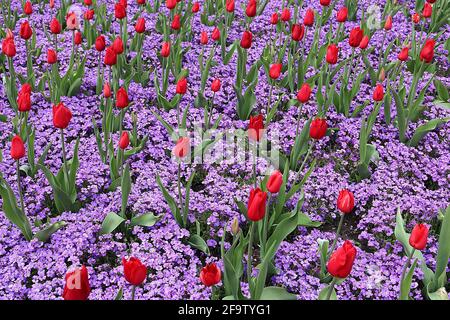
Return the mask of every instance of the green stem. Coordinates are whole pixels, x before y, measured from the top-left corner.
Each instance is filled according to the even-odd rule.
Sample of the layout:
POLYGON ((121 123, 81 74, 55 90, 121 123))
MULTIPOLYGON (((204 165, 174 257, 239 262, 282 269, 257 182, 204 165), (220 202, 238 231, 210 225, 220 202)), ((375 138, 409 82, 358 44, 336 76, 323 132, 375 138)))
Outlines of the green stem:
MULTIPOLYGON (((182 202, 181 184, 181 160, 179 160, 178 166, 177 181, 177 185, 179 200, 179 204, 180 210, 182 210, 183 200, 182 202)), ((184 223, 186 226, 187 220, 186 222, 187 218, 188 217, 184 217, 184 223)))
POLYGON ((132 293, 131 300, 135 300, 135 293, 136 287, 134 284, 132 287, 132 293))
POLYGON ((305 157, 298 171, 293 183, 294 183, 294 186, 298 180, 301 173, 310 155, 311 154, 314 147, 315 141, 313 141, 309 148, 305 157))
POLYGON ((400 284, 402 284, 403 283, 407 268, 408 268, 410 264, 415 252, 415 248, 412 248, 412 250, 406 262, 406 263, 403 268, 400 280, 400 284))
POLYGON ((341 216, 334 240, 330 251, 329 254, 330 256, 333 253, 337 243, 343 223, 345 215, 346 214, 341 213, 341 216))
POLYGON ((20 173, 20 167, 19 160, 16 161, 17 173, 17 177, 18 189, 20 200, 22 212, 25 214, 25 208, 24 203, 22 190, 21 186, 20 173))
POLYGON ((249 238, 248 251, 247 249, 248 254, 247 263, 247 280, 250 288, 252 273, 252 254, 253 244, 254 228, 255 222, 251 222, 251 224, 249 232, 250 232, 249 238))
POLYGON ((273 194, 269 193, 269 196, 267 201, 266 210, 263 222, 263 230, 261 242, 261 259, 264 257, 265 253, 267 239, 268 227, 268 220, 270 203, 272 195, 273 194))
POLYGON ((253 160, 253 173, 254 187, 256 190, 257 186, 257 176, 256 171, 257 153, 257 142, 256 140, 254 145, 253 160))
POLYGON ((331 283, 325 299, 326 300, 330 300, 332 293, 334 289, 334 287, 336 283, 336 278, 333 277, 333 279, 331 283))
POLYGON ((62 150, 63 164, 64 168, 64 172, 66 179, 66 186, 69 190, 69 172, 68 165, 66 157, 65 143, 64 134, 64 130, 62 129, 60 129, 61 141, 62 150))

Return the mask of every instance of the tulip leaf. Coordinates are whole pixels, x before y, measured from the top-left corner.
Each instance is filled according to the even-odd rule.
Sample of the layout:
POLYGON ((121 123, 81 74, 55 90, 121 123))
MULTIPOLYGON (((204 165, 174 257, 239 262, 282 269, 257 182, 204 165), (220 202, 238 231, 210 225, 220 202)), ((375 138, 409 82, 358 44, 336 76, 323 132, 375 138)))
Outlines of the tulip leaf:
POLYGON ((281 287, 270 286, 264 288, 261 295, 260 300, 296 300, 297 298, 295 294, 289 293, 286 289, 281 287))
POLYGON ((156 216, 152 213, 147 213, 136 217, 133 217, 131 220, 131 226, 135 226, 137 225, 139 226, 150 227, 152 226, 160 220, 163 216, 164 215, 160 215, 156 216))
POLYGON ((446 117, 448 118, 443 118, 433 119, 422 125, 417 128, 413 136, 409 142, 409 145, 413 147, 417 146, 422 138, 428 133, 434 130, 440 125, 450 120, 450 117, 446 117))
POLYGON ((35 234, 35 238, 43 242, 46 242, 51 236, 54 233, 63 227, 67 225, 68 224, 64 221, 59 221, 40 231, 35 234))
POLYGON ((314 221, 309 218, 305 213, 299 212, 298 215, 298 226, 312 227, 316 228, 323 224, 322 223, 318 221, 314 221))
POLYGON ((207 254, 209 254, 209 250, 208 246, 205 241, 202 237, 196 234, 192 235, 191 236, 188 242, 191 246, 207 254))
POLYGON ((121 208, 121 215, 124 219, 126 216, 126 208, 128 203, 128 199, 131 191, 131 180, 130 169, 129 164, 126 164, 124 169, 123 172, 121 186, 122 197, 121 208))
POLYGON ((415 259, 409 270, 405 276, 405 277, 402 282, 401 280, 400 291, 400 300, 410 300, 409 296, 411 285, 412 279, 417 263, 418 259, 415 259))
POLYGON ((117 214, 113 212, 110 212, 105 218, 102 223, 100 234, 108 234, 114 231, 119 225, 125 221, 125 219, 121 217, 117 214))
POLYGON ((120 287, 120 288, 114 300, 122 300, 123 298, 123 287, 120 287))
POLYGON ((325 287, 319 292, 318 300, 326 300, 328 293, 329 295, 329 290, 332 290, 330 297, 330 300, 337 300, 337 295, 335 290, 333 286, 333 288, 329 285, 325 287))
POLYGON ((448 206, 445 213, 442 223, 439 236, 439 245, 438 252, 436 260, 436 266, 435 279, 434 283, 437 288, 443 287, 446 283, 446 270, 450 256, 450 206, 448 206))
POLYGON ((162 192, 167 204, 169 207, 177 223, 181 226, 183 226, 183 220, 180 213, 180 210, 177 205, 175 201, 171 195, 169 193, 162 183, 160 178, 158 174, 156 177, 156 181, 161 191, 162 192))

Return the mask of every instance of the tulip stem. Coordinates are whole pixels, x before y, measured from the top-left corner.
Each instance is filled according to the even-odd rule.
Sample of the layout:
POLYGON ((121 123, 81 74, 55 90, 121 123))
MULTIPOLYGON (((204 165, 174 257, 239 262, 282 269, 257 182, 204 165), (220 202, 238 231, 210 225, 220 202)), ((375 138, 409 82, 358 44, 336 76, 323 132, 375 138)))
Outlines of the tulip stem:
POLYGON ((264 258, 266 246, 268 229, 268 219, 270 203, 272 195, 273 194, 269 192, 268 200, 267 203, 266 210, 263 222, 263 230, 261 242, 261 255, 260 253, 261 260, 264 258))
POLYGON ((329 291, 328 289, 327 294, 325 300, 330 300, 332 293, 334 289, 334 287, 336 283, 336 279, 334 276, 333 279, 331 283, 330 282, 329 291))
POLYGON ((412 248, 412 250, 408 256, 406 263, 403 268, 400 280, 400 285, 402 284, 406 273, 406 271, 410 264, 415 252, 415 248, 412 248))
POLYGON ((305 156, 305 157, 298 171, 294 180, 294 185, 295 185, 300 176, 301 173, 304 168, 305 165, 314 147, 315 142, 313 139, 313 141, 305 156))
POLYGON ((334 240, 329 254, 331 255, 333 253, 337 243, 343 223, 345 215, 346 214, 341 213, 341 216, 336 233, 335 238, 334 240))
POLYGON ((300 121, 302 112, 303 104, 304 103, 300 103, 299 111, 297 119, 296 135, 297 136, 298 136, 300 128, 300 121))
POLYGON ((256 156, 257 150, 257 143, 255 140, 255 146, 253 154, 253 172, 254 188, 257 188, 257 177, 256 170, 257 154, 256 156))
MULTIPOLYGON (((272 96, 273 88, 273 81, 271 81, 271 84, 269 92, 267 108, 266 109, 266 120, 268 117, 269 112, 271 105, 272 96)), ((266 128, 269 124, 270 123, 266 123, 266 128)))
POLYGON ((252 258, 253 240, 254 228, 255 222, 251 222, 251 224, 249 232, 250 233, 249 238, 248 249, 247 254, 248 252, 247 263, 247 280, 250 288, 251 283, 252 269, 252 258))
POLYGON ((136 287, 134 284, 132 287, 132 291, 131 295, 132 293, 131 300, 135 300, 135 293, 136 287))
POLYGON ((64 133, 63 129, 60 129, 61 139, 62 152, 64 171, 66 179, 67 187, 68 189, 69 187, 69 171, 67 162, 66 158, 65 141, 64 137, 64 133))
POLYGON ((214 107, 214 103, 215 93, 214 91, 211 101, 210 109, 209 111, 208 120, 206 124, 206 129, 209 130, 210 124, 212 119, 212 115, 214 107))
POLYGON ((20 200, 22 212, 25 214, 25 208, 24 203, 22 190, 21 186, 20 175, 20 167, 19 160, 16 160, 17 173, 17 177, 18 189, 20 200))
MULTIPOLYGON (((179 198, 179 203, 180 209, 182 212, 182 205, 183 205, 182 201, 181 184, 181 160, 179 160, 178 166, 177 183, 178 194, 179 198)), ((187 217, 185 217, 183 218, 185 226, 186 225, 187 219, 187 217)))

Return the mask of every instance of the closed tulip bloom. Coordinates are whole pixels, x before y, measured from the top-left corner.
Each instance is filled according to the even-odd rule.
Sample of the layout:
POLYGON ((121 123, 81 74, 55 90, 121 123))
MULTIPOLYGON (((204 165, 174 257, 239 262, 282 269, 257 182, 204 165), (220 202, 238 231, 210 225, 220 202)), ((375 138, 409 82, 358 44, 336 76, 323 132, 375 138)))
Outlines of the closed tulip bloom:
POLYGON ((326 135, 328 127, 327 123, 325 119, 318 118, 314 120, 313 120, 310 125, 310 137, 313 139, 319 140, 323 138, 326 135))
POLYGON ((116 94, 116 107, 118 107, 120 109, 126 108, 127 107, 129 103, 127 91, 126 92, 125 88, 121 87, 122 88, 119 88, 116 94))
POLYGON ((314 22, 314 18, 315 14, 314 15, 314 10, 309 8, 306 12, 305 14, 304 21, 304 25, 309 27, 313 26, 314 22))
POLYGON ((92 4, 92 0, 84 0, 84 4, 87 6, 93 5, 92 4))
POLYGON ((116 54, 122 54, 124 51, 124 45, 122 40, 121 37, 117 37, 114 41, 112 45, 112 47, 116 54))
POLYGON ((145 19, 141 17, 141 18, 138 19, 135 25, 135 31, 138 33, 144 33, 146 28, 146 23, 145 19))
POLYGON ((280 189, 283 182, 283 176, 280 171, 277 170, 273 172, 269 178, 267 184, 266 183, 267 190, 273 194, 276 193, 278 193, 280 189))
POLYGON ((336 251, 332 253, 327 265, 327 269, 330 274, 334 277, 343 279, 347 277, 351 272, 356 255, 356 249, 351 242, 347 240, 343 245, 336 250, 336 251))
POLYGON ((177 142, 175 146, 172 151, 172 153, 176 158, 181 159, 183 158, 190 153, 190 147, 191 149, 190 140, 188 137, 181 137, 177 142))
POLYGON ((382 85, 378 83, 373 93, 373 99, 378 102, 383 100, 384 96, 384 90, 382 85))
POLYGON ((175 0, 166 0, 166 7, 170 10, 174 9, 176 7, 177 1, 175 0))
POLYGON ((180 15, 176 14, 173 19, 172 23, 171 24, 171 28, 174 30, 179 30, 181 27, 180 15))
POLYGON ((419 14, 418 13, 414 13, 412 16, 412 21, 416 24, 420 22, 420 18, 421 19, 419 14))
POLYGON ((347 21, 348 14, 348 10, 347 7, 342 7, 337 13, 337 18, 336 16, 337 22, 338 22, 342 23, 346 21, 347 21))
POLYGON ((365 49, 366 49, 369 43, 370 39, 366 34, 362 39, 360 43, 359 48, 364 50, 365 49))
POLYGON ((329 6, 331 1, 332 0, 320 0, 320 4, 323 6, 329 6))
POLYGON ((110 98, 112 95, 111 89, 109 83, 105 83, 103 87, 103 94, 105 98, 110 98))
POLYGON ((49 5, 52 10, 54 7, 54 1, 56 0, 49 0, 49 5))
POLYGON ((122 258, 122 262, 124 270, 124 275, 126 280, 131 284, 135 286, 139 286, 140 285, 146 280, 147 276, 147 267, 138 259, 134 257, 132 257, 128 259, 122 258))
POLYGON ((117 63, 117 54, 113 48, 112 46, 108 47, 106 49, 104 60, 105 65, 113 66, 114 65, 117 63))
POLYGON ((326 59, 327 63, 335 65, 337 62, 338 57, 339 49, 335 44, 332 44, 328 46, 326 54, 326 59))
POLYGON ((304 36, 305 29, 304 25, 297 24, 293 24, 292 27, 292 31, 291 36, 294 41, 298 41, 297 42, 302 40, 304 36))
POLYGON ((429 231, 428 227, 426 225, 419 223, 420 224, 416 224, 412 231, 412 232, 409 239, 409 244, 414 248, 417 250, 421 250, 425 249, 427 243, 427 239, 429 231))
POLYGON ((206 31, 202 31, 200 35, 200 42, 202 45, 206 45, 208 42, 208 35, 206 31))
POLYGON ((30 26, 28 21, 25 21, 21 24, 20 29, 20 37, 25 40, 27 40, 31 38, 32 34, 32 30, 30 26))
POLYGON ((84 19, 89 20, 89 21, 93 19, 94 17, 95 11, 93 10, 87 10, 84 14, 84 19))
POLYGON ((57 18, 53 18, 51 21, 50 25, 50 29, 51 33, 56 34, 62 33, 61 32, 61 25, 58 19, 57 18))
POLYGON ((33 11, 32 5, 30 1, 26 1, 25 5, 24 6, 24 13, 27 15, 31 15, 33 11))
POLYGON ((48 49, 47 52, 47 63, 49 64, 53 64, 57 62, 57 53, 52 49, 48 49))
POLYGON ((235 0, 226 0, 226 11, 230 13, 234 12, 235 8, 235 0))
POLYGON ((199 2, 195 2, 192 7, 192 13, 196 13, 200 10, 200 6, 199 2))
POLYGON ((257 6, 256 0, 249 0, 246 9, 246 15, 251 18, 255 16, 256 16, 256 12, 257 6))
POLYGON ((119 0, 118 2, 122 4, 125 8, 126 9, 128 5, 128 0, 119 0))
POLYGON ((16 54, 16 49, 15 45, 14 40, 12 37, 8 37, 4 39, 2 43, 2 52, 7 56, 11 58, 15 56, 16 54))
POLYGON ((437 1, 435 0, 426 0, 428 3, 433 4, 437 1))
POLYGON ((126 17, 127 13, 126 12, 126 8, 123 4, 119 2, 120 3, 116 3, 114 7, 114 12, 116 19, 118 19, 120 20, 126 17))
POLYGON ((100 52, 105 50, 106 45, 105 38, 103 35, 101 35, 97 37, 95 43, 95 49, 100 52))
POLYGON ((286 8, 282 11, 281 16, 281 20, 285 22, 288 22, 289 21, 291 17, 291 13, 289 9, 287 8, 286 8))
POLYGON ((187 87, 188 83, 186 78, 184 77, 183 77, 178 80, 176 88, 176 93, 179 94, 183 95, 186 94, 187 90, 187 87))
POLYGON ((364 35, 363 29, 362 31, 360 28, 361 27, 356 27, 350 31, 349 42, 350 46, 355 47, 353 48, 359 47, 360 44, 364 35))
POLYGON ((432 14, 432 7, 427 1, 424 5, 423 12, 422 11, 422 16, 425 18, 430 18, 432 14))
POLYGON ((22 86, 20 91, 18 92, 21 93, 26 93, 31 94, 32 90, 31 85, 28 83, 24 83, 22 86))
POLYGON ((213 81, 211 85, 211 89, 213 92, 217 92, 219 91, 221 87, 221 83, 220 79, 217 79, 213 80, 213 81))
POLYGON ((56 128, 63 129, 67 128, 72 118, 72 114, 70 110, 63 103, 59 103, 57 106, 53 105, 52 109, 53 117, 53 123, 56 128))
POLYGON ((136 2, 140 5, 144 5, 146 1, 144 0, 137 0, 136 2))
POLYGON ((252 43, 252 37, 253 37, 251 32, 249 31, 244 31, 240 42, 240 46, 245 49, 249 49, 251 47, 252 43))
POLYGON ((420 60, 426 62, 426 63, 430 63, 433 60, 434 54, 435 41, 433 39, 430 39, 426 40, 425 44, 420 53, 420 60))
POLYGON ((123 150, 127 148, 128 147, 130 142, 129 135, 127 131, 124 131, 122 134, 122 135, 119 140, 119 148, 123 150))
POLYGON ((211 38, 215 41, 219 41, 220 39, 220 32, 219 28, 215 27, 211 35, 211 38))
POLYGON ((270 78, 274 79, 275 80, 279 78, 282 70, 282 64, 280 63, 276 63, 271 66, 269 72, 270 78))
POLYGON ((210 263, 201 269, 200 274, 200 280, 204 285, 208 287, 213 286, 217 284, 221 281, 221 272, 220 270, 215 263, 210 263))
POLYGON ((87 300, 91 290, 88 277, 88 272, 85 266, 82 267, 75 270, 67 273, 65 277, 65 285, 63 295, 64 300, 87 300))
POLYGON ((24 143, 22 139, 19 135, 17 135, 13 137, 11 144, 11 148, 10 153, 11 157, 15 160, 19 160, 23 157, 25 156, 25 148, 24 143))
POLYGON ((302 103, 305 103, 309 101, 311 93, 311 88, 309 84, 308 83, 304 83, 300 89, 297 94, 297 100, 302 103))
POLYGON ((342 189, 339 193, 337 201, 337 206, 340 211, 344 214, 347 214, 352 212, 354 208, 355 204, 354 196, 352 192, 346 189, 342 189))
POLYGON ((82 36, 81 32, 77 31, 74 34, 74 41, 75 45, 80 45, 82 42, 82 36))
POLYGON ((248 130, 248 135, 250 140, 259 142, 262 137, 264 132, 264 126, 263 117, 260 113, 260 115, 254 116, 250 116, 250 120, 248 130))
POLYGON ((387 31, 392 29, 392 25, 393 19, 392 21, 392 16, 388 16, 386 19, 384 27, 385 31, 386 29, 387 31))
POLYGON ((21 112, 26 112, 30 111, 31 107, 31 97, 30 93, 21 91, 18 95, 17 102, 18 106, 18 110, 21 112))
POLYGON ((259 187, 255 189, 251 189, 248 204, 248 208, 247 215, 249 219, 250 220, 255 222, 260 220, 264 218, 265 213, 266 209, 267 193, 262 191, 259 187))
POLYGON ((409 49, 408 47, 404 47, 400 52, 398 55, 398 59, 401 61, 407 61, 409 56, 409 49))
POLYGON ((270 24, 275 25, 277 24, 279 19, 278 15, 279 14, 275 12, 275 13, 272 14, 270 20, 270 24))
POLYGON ((75 12, 71 12, 66 15, 66 26, 68 30, 74 30, 79 28, 79 23, 78 18, 75 12))
POLYGON ((162 46, 161 52, 161 56, 164 57, 168 57, 170 54, 170 42, 164 42, 162 46))

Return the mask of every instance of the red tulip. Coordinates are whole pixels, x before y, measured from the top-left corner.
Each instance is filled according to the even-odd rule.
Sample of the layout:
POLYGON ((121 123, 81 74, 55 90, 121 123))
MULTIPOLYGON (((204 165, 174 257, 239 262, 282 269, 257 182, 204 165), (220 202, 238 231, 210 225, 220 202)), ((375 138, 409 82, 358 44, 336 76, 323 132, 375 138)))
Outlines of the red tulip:
POLYGON ((118 2, 124 6, 126 9, 128 5, 127 0, 118 0, 118 2))
POLYGON ((56 34, 62 33, 61 32, 61 24, 60 24, 58 19, 57 18, 53 18, 51 21, 50 25, 50 29, 51 33, 56 34))
POLYGON ((22 86, 20 91, 18 92, 21 93, 26 93, 31 94, 32 90, 31 85, 27 83, 24 83, 22 86))
POLYGON ((248 130, 248 135, 250 140, 256 141, 260 141, 261 137, 263 136, 264 130, 263 116, 260 114, 261 115, 254 116, 250 116, 250 120, 248 130))
POLYGON ((172 29, 175 30, 179 30, 181 27, 180 15, 178 14, 176 14, 173 19, 171 26, 172 29))
POLYGON ((240 43, 241 47, 245 49, 249 49, 251 47, 252 43, 252 33, 249 31, 244 31, 244 32, 241 39, 240 43))
POLYGON ((267 194, 267 193, 258 188, 254 189, 251 189, 248 204, 248 208, 247 215, 250 220, 255 222, 260 220, 264 218, 266 208, 267 194))
POLYGON ((53 123, 56 128, 63 129, 67 128, 71 120, 72 116, 70 109, 68 109, 61 101, 57 106, 53 105, 52 109, 53 117, 53 123))
POLYGON ((210 263, 201 269, 200 274, 200 279, 203 284, 208 287, 213 286, 217 284, 221 281, 221 272, 220 270, 215 263, 210 263))
POLYGON ((392 29, 392 16, 389 15, 386 19, 384 27, 385 30, 388 31, 392 29))
POLYGON ((277 170, 273 172, 269 178, 267 184, 266 183, 267 190, 273 194, 274 193, 278 193, 280 189, 283 182, 283 176, 280 171, 277 170))
POLYGON ((328 272, 334 277, 341 278, 346 278, 351 272, 356 255, 356 249, 351 242, 346 240, 343 245, 334 252, 332 254, 328 262, 327 267, 328 272))
POLYGON ((429 230, 427 226, 423 224, 419 223, 420 224, 415 225, 410 236, 409 240, 409 244, 414 248, 418 250, 422 250, 426 247, 429 230))
POLYGON ((119 148, 123 150, 127 148, 128 147, 130 142, 129 135, 127 131, 124 131, 122 134, 122 135, 119 140, 119 148))
POLYGON ((144 33, 146 28, 145 23, 146 25, 146 23, 145 19, 141 17, 141 18, 138 19, 135 25, 135 31, 138 33, 144 33))
POLYGON ((191 146, 190 145, 190 139, 187 137, 181 137, 177 142, 174 148, 173 147, 172 153, 176 158, 180 159, 184 157, 189 154, 191 146))
POLYGON ((16 49, 15 45, 14 40, 12 37, 8 37, 4 39, 2 43, 2 52, 7 56, 11 58, 15 56, 16 54, 16 49))
POLYGON ((33 11, 33 9, 32 5, 30 1, 27 1, 24 6, 24 13, 27 15, 31 15, 33 11))
POLYGON ((337 13, 337 22, 343 23, 343 22, 347 21, 348 13, 348 9, 346 7, 342 7, 337 13))
POLYGON ((47 63, 49 64, 53 64, 57 62, 57 53, 52 49, 48 49, 47 52, 47 63))
POLYGON ((383 100, 384 96, 384 90, 382 85, 380 84, 378 84, 375 89, 373 93, 373 97, 374 101, 378 101, 378 102, 383 100))
POLYGON ((119 88, 116 94, 116 107, 118 107, 120 109, 126 108, 127 107, 129 103, 127 91, 122 87, 120 88, 119 88))
POLYGON ((22 139, 19 135, 17 135, 13 137, 11 144, 11 149, 10 153, 11 157, 15 160, 19 160, 23 157, 25 156, 25 148, 24 143, 22 139))
POLYGON ((430 39, 426 40, 425 44, 420 53, 420 60, 426 62, 426 63, 430 63, 433 60, 434 54, 435 41, 433 39, 430 39))
POLYGON ((215 41, 219 41, 220 39, 220 32, 219 28, 215 27, 217 28, 214 28, 213 33, 212 31, 211 38, 215 41))
POLYGON ((145 4, 145 0, 137 0, 136 2, 140 5, 144 5, 145 4))
POLYGON ((161 56, 164 57, 168 57, 170 54, 170 42, 164 42, 162 46, 161 52, 161 56))
POLYGON ((285 22, 288 22, 289 21, 291 17, 291 13, 289 9, 287 8, 286 8, 282 11, 281 16, 281 20, 285 22))
POLYGON ((52 10, 54 7, 54 1, 56 0, 49 0, 49 5, 52 10))
POLYGON ((309 8, 306 12, 305 14, 304 21, 304 25, 309 27, 314 25, 314 18, 315 14, 313 9, 309 8))
POLYGON ((419 14, 418 13, 414 13, 412 16, 412 21, 416 24, 420 22, 420 18, 421 19, 419 14))
POLYGON ((369 43, 370 39, 366 34, 362 39, 359 46, 360 49, 366 49, 369 43))
POLYGON ((206 45, 208 42, 208 35, 206 31, 202 31, 200 35, 200 42, 202 45, 206 45))
POLYGON ((24 92, 21 90, 18 95, 17 102, 18 106, 18 110, 21 112, 26 112, 30 111, 31 107, 31 96, 29 92, 24 92))
POLYGON ((120 20, 126 17, 127 13, 126 12, 126 7, 121 3, 119 2, 115 4, 114 9, 115 18, 120 20))
POLYGON ((214 79, 211 85, 211 89, 213 92, 217 92, 219 91, 221 87, 221 83, 219 79, 215 79, 215 81, 214 79))
POLYGON ((74 34, 74 41, 75 45, 80 45, 82 42, 82 36, 81 32, 77 31, 75 31, 74 34))
POLYGON ((124 45, 122 40, 120 36, 118 36, 114 41, 112 45, 112 47, 116 54, 122 54, 124 51, 124 45))
POLYGON ((361 42, 364 35, 363 29, 362 31, 360 28, 361 27, 356 27, 350 31, 349 42, 350 46, 351 46, 355 48, 359 46, 361 42))
POLYGON ((432 15, 432 7, 427 1, 424 5, 423 12, 422 11, 422 16, 425 18, 430 18, 432 15))
POLYGON ((327 123, 325 119, 318 118, 314 120, 313 120, 310 125, 310 137, 314 139, 319 140, 323 138, 326 135, 328 127, 327 123))
POLYGON ((409 49, 408 47, 404 47, 400 52, 398 55, 398 59, 401 61, 407 61, 409 56, 409 49))
POLYGON ((192 7, 192 13, 196 13, 200 10, 200 6, 199 2, 195 2, 192 7))
POLYGON ((122 262, 124 270, 124 275, 126 280, 131 284, 135 286, 139 286, 140 285, 144 282, 147 277, 147 267, 138 259, 134 257, 132 257, 128 259, 122 258, 122 262))
POLYGON ((110 98, 112 95, 111 89, 109 83, 105 83, 103 89, 103 94, 105 97, 106 98, 110 98))
POLYGON ((233 12, 234 12, 235 6, 235 0, 226 0, 226 11, 230 13, 233 12))
POLYGON ((175 0, 166 0, 166 7, 170 10, 174 9, 176 7, 177 1, 175 0))
POLYGON ((355 204, 354 196, 353 193, 346 189, 344 189, 339 192, 339 195, 337 201, 337 206, 340 211, 345 214, 347 214, 353 211, 355 204))
POLYGON ((95 49, 100 52, 105 50, 106 45, 105 38, 103 35, 101 35, 97 37, 95 43, 95 49))
POLYGON ((309 84, 308 83, 304 83, 300 89, 297 94, 297 100, 302 103, 305 103, 309 101, 311 93, 311 88, 309 84))
POLYGON ((93 19, 94 17, 95 11, 91 9, 92 10, 87 10, 84 14, 84 18, 85 20, 89 20, 89 21, 93 19))
POLYGON ((304 36, 305 29, 304 25, 297 24, 293 24, 292 27, 292 32, 291 36, 294 41, 298 41, 297 42, 302 40, 304 36))
POLYGON ((92 4, 92 0, 84 0, 84 4, 87 6, 93 5, 92 4))
POLYGON ((75 12, 69 12, 66 16, 66 28, 69 30, 75 30, 79 28, 79 23, 77 15, 75 12))
POLYGON ((91 290, 88 277, 88 272, 85 266, 82 267, 75 270, 67 273, 65 277, 65 285, 63 295, 64 300, 87 300, 91 290))
POLYGON ((329 6, 331 1, 332 0, 320 0, 320 4, 323 6, 329 6))
POLYGON ((28 21, 25 21, 21 24, 20 29, 20 37, 25 40, 27 40, 31 38, 32 34, 32 30, 30 26, 28 21))
POLYGON ((256 0, 249 0, 246 9, 246 15, 251 18, 256 16, 256 12, 257 6, 256 0))
POLYGON ((335 44, 332 44, 328 46, 326 54, 326 59, 327 63, 335 65, 337 62, 338 57, 339 49, 335 44))
POLYGON ((275 25, 278 23, 278 18, 279 20, 278 13, 274 12, 276 13, 273 13, 270 20, 270 24, 275 25))
POLYGON ((437 1, 435 0, 426 0, 428 3, 433 4, 437 1))
POLYGON ((105 65, 113 66, 114 65, 117 63, 117 54, 113 48, 112 46, 108 47, 106 49, 104 60, 105 65))
POLYGON ((276 63, 271 66, 269 72, 270 78, 274 79, 275 80, 279 78, 282 70, 282 64, 280 63, 276 63))
POLYGON ((178 80, 176 88, 176 93, 179 94, 183 95, 186 94, 187 90, 187 87, 188 83, 186 78, 184 77, 183 77, 178 80))

